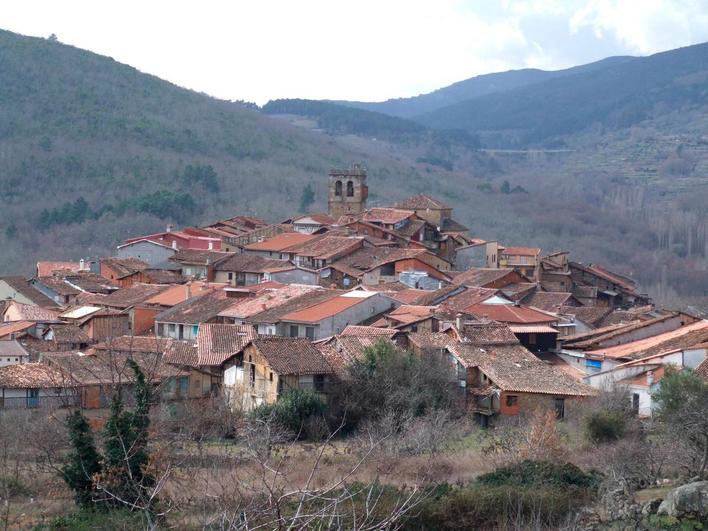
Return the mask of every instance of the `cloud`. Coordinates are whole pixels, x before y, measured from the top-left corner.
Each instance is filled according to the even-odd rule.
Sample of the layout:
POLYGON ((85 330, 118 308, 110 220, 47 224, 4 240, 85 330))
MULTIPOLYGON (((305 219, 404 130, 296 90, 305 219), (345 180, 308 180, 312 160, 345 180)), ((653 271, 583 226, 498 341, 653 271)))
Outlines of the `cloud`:
POLYGON ((189 1, 185 0, 118 1, 75 0, 67 4, 48 0, 28 0, 1 5, 0 14, 5 29, 43 37, 55 32, 63 42, 104 54, 181 85, 227 99, 244 99, 263 103, 269 99, 289 97, 374 100, 415 95, 479 74, 524 67, 562 68, 618 54, 643 54, 708 40, 708 24, 705 1, 675 0, 614 1, 606 0, 503 0, 496 2, 449 0, 360 0, 353 2, 330 0, 189 1))

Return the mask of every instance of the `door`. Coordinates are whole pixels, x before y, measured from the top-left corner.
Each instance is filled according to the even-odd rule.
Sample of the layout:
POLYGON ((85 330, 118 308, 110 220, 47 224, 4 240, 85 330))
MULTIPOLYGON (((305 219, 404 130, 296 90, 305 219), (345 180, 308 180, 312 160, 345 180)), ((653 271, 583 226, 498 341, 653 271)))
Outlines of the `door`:
POLYGON ((27 408, 39 408, 39 389, 29 389, 27 397, 27 408))

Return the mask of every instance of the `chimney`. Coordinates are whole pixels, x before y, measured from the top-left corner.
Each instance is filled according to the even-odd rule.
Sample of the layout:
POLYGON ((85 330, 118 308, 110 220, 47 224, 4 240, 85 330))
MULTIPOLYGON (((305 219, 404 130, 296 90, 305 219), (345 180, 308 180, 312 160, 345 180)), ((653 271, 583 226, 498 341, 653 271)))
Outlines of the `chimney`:
POLYGON ((166 232, 168 233, 172 232, 174 226, 172 224, 168 224, 166 227, 166 232))
POLYGON ((186 286, 186 296, 185 300, 187 300, 191 298, 191 285, 188 283, 186 286))
POLYGON ((208 250, 213 250, 213 241, 209 241, 208 244, 208 250))
POLYGON ((173 240, 172 243, 172 248, 176 250, 178 249, 177 245, 177 241, 175 240, 173 240))
POLYGON ((458 332, 461 332, 463 327, 463 315, 458 313, 456 316, 455 322, 458 332))
POLYGON ((79 271, 84 271, 85 269, 85 261, 82 257, 79 261, 79 271))

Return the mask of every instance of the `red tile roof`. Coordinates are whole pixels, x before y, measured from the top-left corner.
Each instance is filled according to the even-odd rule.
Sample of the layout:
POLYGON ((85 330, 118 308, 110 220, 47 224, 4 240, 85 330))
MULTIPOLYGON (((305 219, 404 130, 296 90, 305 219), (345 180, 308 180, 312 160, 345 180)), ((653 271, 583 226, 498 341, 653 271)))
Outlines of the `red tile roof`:
POLYGON ((60 370, 43 363, 24 363, 0 367, 0 388, 11 389, 44 389, 61 388, 75 385, 70 377, 60 370))
POLYGON ((199 326, 197 341, 198 364, 202 366, 220 366, 228 359, 240 352, 248 343, 258 337, 255 329, 249 325, 211 324, 204 323, 199 326))
POLYGON ((513 256, 537 256, 541 254, 541 248, 519 247, 507 247, 502 251, 502 255, 513 256))
POLYGON ((281 320, 292 322, 315 323, 338 314, 364 301, 369 297, 364 297, 341 295, 328 300, 300 310, 292 312, 283 316, 281 320))
MULTIPOLYGON (((445 311, 454 311, 467 312, 469 308, 476 305, 497 295, 498 290, 478 287, 471 287, 460 293, 452 296, 446 299, 441 306, 445 311)), ((460 289, 460 286, 448 286, 452 291, 452 287, 460 289)))
POLYGON ((396 208, 402 209, 415 210, 427 209, 438 210, 451 209, 451 207, 436 199, 424 194, 420 194, 408 198, 396 204, 396 208))
POLYGON ((136 258, 105 258, 100 260, 102 266, 106 266, 113 270, 118 275, 117 278, 123 278, 144 270, 149 268, 149 264, 136 258))
POLYGON ((54 261, 39 261, 37 264, 37 277, 49 277, 56 271, 66 270, 74 272, 79 271, 81 267, 81 262, 54 261))
POLYGON ((0 323, 0 338, 8 337, 13 334, 20 335, 36 325, 36 323, 31 321, 14 321, 16 322, 0 323))
POLYGON ((319 350, 308 340, 304 338, 288 338, 272 336, 262 336, 253 340, 252 344, 266 360, 271 368, 280 375, 331 374, 333 370, 319 350))
POLYGON ((13 310, 16 315, 15 321, 53 321, 57 320, 61 312, 59 311, 34 305, 20 303, 16 301, 10 301, 5 310, 6 313, 13 310))
POLYGON ((468 270, 460 273, 454 276, 453 283, 463 285, 474 287, 488 287, 488 285, 500 280, 509 275, 517 276, 515 270, 511 268, 471 268, 468 270))
POLYGON ((376 337, 387 337, 391 338, 395 335, 399 333, 398 331, 393 329, 359 325, 347 325, 341 333, 340 336, 376 337))
POLYGON ((296 298, 301 304, 306 305, 306 298, 299 298, 303 295, 321 291, 325 293, 325 289, 315 286, 292 284, 273 290, 264 290, 260 292, 253 298, 248 298, 232 300, 231 304, 220 312, 219 316, 232 318, 245 319, 285 304, 296 298))
POLYGON ((325 235, 325 236, 309 240, 302 244, 289 248, 288 252, 294 253, 298 256, 319 260, 329 260, 348 255, 363 247, 363 238, 355 237, 325 235))
POLYGON ((519 324, 524 324, 553 323, 558 321, 558 318, 530 308, 508 304, 476 304, 467 308, 466 311, 480 318, 486 318, 500 322, 519 324))
POLYGON ((392 311, 386 315, 386 318, 395 322, 396 326, 414 323, 432 316, 434 313, 437 307, 433 306, 401 305, 400 307, 392 311))
POLYGON ((245 247, 246 250, 258 251, 281 252, 291 247, 302 244, 308 241, 318 238, 318 236, 294 232, 285 232, 263 241, 250 244, 245 247))
POLYGON ((396 224, 405 220, 414 215, 410 210, 403 210, 392 208, 371 208, 363 213, 361 217, 363 221, 373 223, 380 223, 388 225, 396 224))

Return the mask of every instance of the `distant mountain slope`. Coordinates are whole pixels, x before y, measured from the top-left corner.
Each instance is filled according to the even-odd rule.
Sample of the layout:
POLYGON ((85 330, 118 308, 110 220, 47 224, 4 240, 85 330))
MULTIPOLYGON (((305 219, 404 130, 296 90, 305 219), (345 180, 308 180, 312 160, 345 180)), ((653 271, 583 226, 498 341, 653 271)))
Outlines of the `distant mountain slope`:
POLYGON ((705 109, 708 102, 708 43, 706 43, 621 62, 614 62, 592 71, 583 71, 507 91, 490 94, 465 101, 415 117, 416 120, 430 127, 449 129, 465 129, 471 132, 489 132, 497 134, 491 137, 497 145, 527 145, 540 144, 551 138, 572 134, 594 125, 615 129, 628 127, 646 119, 671 111, 705 109))
MULTIPOLYGON (((384 175, 393 187, 409 180, 417 170, 390 158, 339 145, 327 137, 286 124, 240 104, 217 100, 176 86, 111 59, 53 41, 0 31, 0 232, 0 272, 30 272, 37 257, 73 257, 90 254, 106 254, 127 235, 160 229, 168 222, 198 223, 237 213, 250 213, 276 220, 292 212, 306 183, 324 183, 328 169, 358 161, 368 164, 375 184, 378 175, 384 175)), ((317 200, 325 201, 321 190, 317 200)))
POLYGON ((547 71, 536 69, 524 69, 481 75, 470 78, 432 92, 414 97, 392 99, 381 102, 359 102, 337 101, 335 103, 404 118, 413 118, 464 101, 495 93, 505 92, 548 80, 576 74, 590 72, 610 66, 623 64, 635 58, 627 56, 617 56, 608 58, 588 64, 555 71, 547 71))

